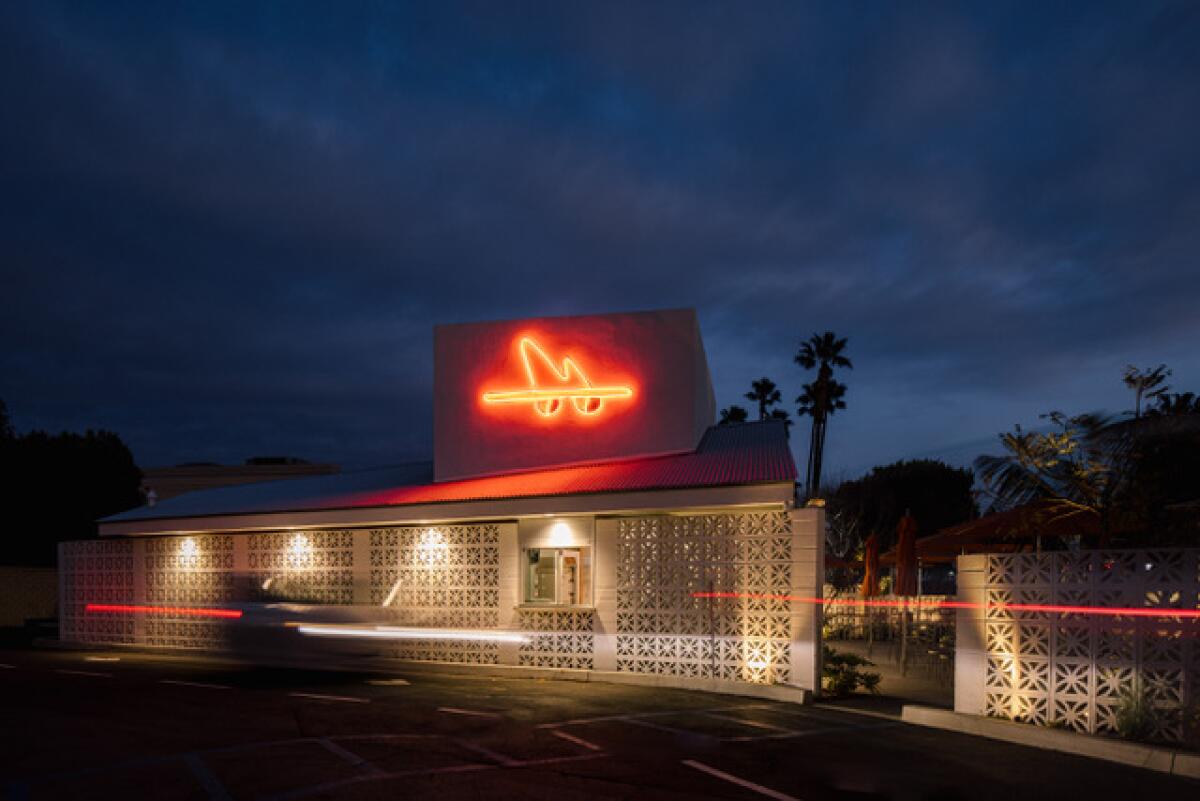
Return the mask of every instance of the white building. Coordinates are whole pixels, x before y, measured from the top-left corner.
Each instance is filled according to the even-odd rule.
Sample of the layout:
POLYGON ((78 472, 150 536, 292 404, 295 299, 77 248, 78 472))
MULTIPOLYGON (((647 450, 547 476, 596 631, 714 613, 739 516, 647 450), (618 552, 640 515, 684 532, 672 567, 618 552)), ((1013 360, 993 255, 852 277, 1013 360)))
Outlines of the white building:
POLYGON ((590 677, 745 691, 752 685, 818 686, 819 605, 794 601, 820 597, 823 519, 820 509, 794 509, 795 468, 782 422, 715 427, 712 388, 695 314, 689 310, 442 326, 435 331, 434 463, 192 492, 100 521, 101 540, 63 544, 60 554, 62 638, 74 642, 215 650, 226 649, 244 619, 243 578, 309 605, 331 605, 386 618, 379 645, 399 659, 591 672, 590 677))

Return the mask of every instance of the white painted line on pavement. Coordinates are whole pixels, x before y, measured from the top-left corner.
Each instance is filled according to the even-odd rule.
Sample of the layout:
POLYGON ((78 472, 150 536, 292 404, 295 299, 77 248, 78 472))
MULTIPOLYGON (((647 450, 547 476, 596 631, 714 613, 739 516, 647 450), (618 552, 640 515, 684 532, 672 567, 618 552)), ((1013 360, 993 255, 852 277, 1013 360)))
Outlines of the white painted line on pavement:
POLYGON ((369 699, 347 696, 331 695, 300 692, 290 692, 289 696, 321 700, 356 703, 370 703, 369 699))
POLYGON ((465 739, 456 739, 456 742, 461 746, 485 757, 505 767, 513 767, 522 764, 521 761, 517 760, 494 751, 486 747, 465 739))
POLYGON ((83 661, 90 662, 119 662, 121 657, 112 656, 85 656, 83 661))
POLYGON ((633 717, 629 717, 621 721, 628 724, 665 732, 681 736, 715 739, 715 735, 697 731, 672 727, 633 717))
POLYGON ((15 669, 16 667, 15 665, 7 664, 0 663, 0 669, 15 669))
POLYGON ((113 674, 107 673, 90 671, 65 669, 56 669, 55 672, 61 674, 86 676, 107 678, 111 678, 113 674))
POLYGON ((594 751, 598 751, 602 750, 600 746, 584 739, 558 729, 554 729, 551 733, 556 736, 594 751))
POLYGON ((755 742, 764 740, 797 738, 830 734, 853 733, 866 730, 896 727, 902 724, 898 720, 874 724, 864 724, 849 726, 838 726, 797 731, 785 731, 780 733, 755 736, 739 736, 723 738, 725 742, 755 742))
POLYGON ((794 797, 737 777, 693 760, 682 760, 682 764, 737 785, 778 801, 801 801, 794 797))
POLYGON ((725 715, 717 713, 704 713, 706 717, 737 723, 748 727, 774 731, 779 732, 789 732, 794 731, 782 727, 757 721, 743 719, 729 715, 725 715))
POLYGON ((579 718, 556 722, 537 724, 536 728, 554 728, 570 725, 580 725, 600 722, 617 721, 624 721, 634 718, 643 719, 694 713, 723 712, 729 712, 743 710, 755 710, 767 708, 763 705, 739 705, 697 709, 674 709, 655 712, 609 715, 586 718, 579 718))
POLYGON ((232 797, 217 777, 208 768, 197 754, 189 753, 184 756, 184 761, 195 777, 213 801, 233 801, 232 797))
POLYGON ((495 718, 501 717, 499 713, 483 711, 471 710, 453 707, 438 707, 437 711, 445 713, 472 716, 495 718))
POLYGON ((369 680, 367 684, 375 686, 409 686, 410 682, 404 679, 396 678, 391 679, 381 679, 369 680))
POLYGON ((343 759, 353 766, 362 770, 368 774, 378 776, 382 776, 384 772, 362 757, 327 738, 318 738, 316 742, 327 750, 343 759))
POLYGON ((199 682, 195 682, 180 680, 162 679, 158 682, 163 684, 220 690, 228 690, 232 687, 225 685, 199 682))

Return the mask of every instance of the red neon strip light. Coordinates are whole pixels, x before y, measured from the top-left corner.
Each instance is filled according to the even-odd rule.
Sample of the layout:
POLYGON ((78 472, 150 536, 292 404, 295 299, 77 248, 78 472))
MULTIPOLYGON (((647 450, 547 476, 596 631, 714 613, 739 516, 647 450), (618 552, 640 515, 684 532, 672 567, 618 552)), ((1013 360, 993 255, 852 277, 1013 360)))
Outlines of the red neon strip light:
POLYGON ((85 613, 144 614, 157 614, 190 617, 205 617, 229 619, 240 619, 243 615, 243 610, 211 608, 179 607, 90 603, 85 606, 85 613))
POLYGON ((1106 607, 1011 603, 985 604, 957 601, 914 601, 847 599, 825 599, 779 594, 728 592, 693 592, 692 598, 758 599, 788 601, 835 606, 851 606, 920 609, 970 609, 1001 610, 1040 613, 1093 615, 1119 617, 1172 618, 1200 619, 1200 610, 1187 609, 1132 607, 1106 607))

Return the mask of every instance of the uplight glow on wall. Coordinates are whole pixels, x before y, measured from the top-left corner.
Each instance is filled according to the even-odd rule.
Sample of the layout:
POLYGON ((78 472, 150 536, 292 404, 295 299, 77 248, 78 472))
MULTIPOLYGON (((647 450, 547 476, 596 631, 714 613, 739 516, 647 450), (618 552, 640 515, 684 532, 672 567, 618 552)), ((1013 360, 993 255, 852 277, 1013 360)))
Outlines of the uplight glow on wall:
POLYGON ((529 404, 537 414, 543 417, 551 417, 560 414, 567 400, 578 414, 589 416, 599 415, 603 410, 605 401, 633 398, 633 388, 626 385, 594 385, 572 356, 563 356, 560 367, 532 337, 522 335, 516 343, 524 370, 527 388, 484 391, 481 398, 485 404, 529 404))

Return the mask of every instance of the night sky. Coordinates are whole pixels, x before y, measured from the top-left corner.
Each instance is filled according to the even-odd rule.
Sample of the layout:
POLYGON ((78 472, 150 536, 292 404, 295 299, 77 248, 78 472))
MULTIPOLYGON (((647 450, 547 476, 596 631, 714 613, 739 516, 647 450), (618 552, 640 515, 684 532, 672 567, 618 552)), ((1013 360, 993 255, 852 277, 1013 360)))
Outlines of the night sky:
MULTIPOLYGON (((438 322, 690 306, 698 309, 720 406, 738 402, 754 377, 770 375, 792 400, 806 377, 791 360, 802 337, 829 328, 849 338, 848 409, 831 420, 827 459, 835 478, 903 457, 943 456, 962 463, 993 447, 995 434, 1052 409, 1125 411, 1133 401, 1119 379, 1124 364, 1170 364, 1176 389, 1200 388, 1200 3, 987 3, 965 6, 644 3, 434 4, 427 8, 229 4, 36 3, 0 5, 0 390, 19 430, 109 428, 123 435, 142 466, 284 454, 363 467, 428 457, 431 447, 431 327, 438 322)), ((808 432, 801 426, 792 442, 802 464, 808 432)))

